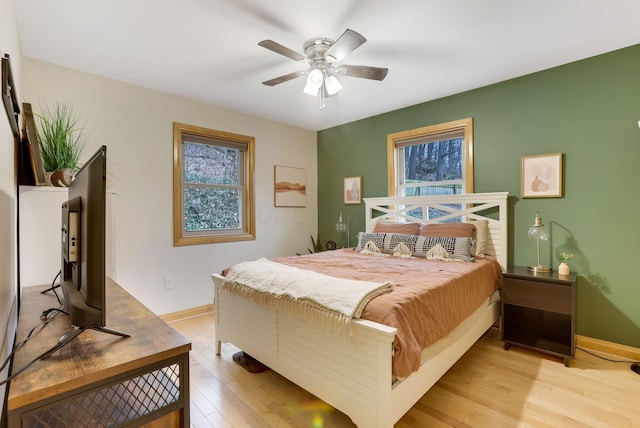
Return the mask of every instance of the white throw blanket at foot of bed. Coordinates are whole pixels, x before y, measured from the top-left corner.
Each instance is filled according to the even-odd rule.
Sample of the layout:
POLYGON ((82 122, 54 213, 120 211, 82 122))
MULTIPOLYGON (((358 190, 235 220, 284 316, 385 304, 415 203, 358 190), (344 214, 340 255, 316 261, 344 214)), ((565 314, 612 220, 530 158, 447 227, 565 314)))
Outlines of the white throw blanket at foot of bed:
POLYGON ((392 290, 391 282, 379 283, 338 278, 281 264, 265 259, 258 260, 240 263, 230 268, 226 276, 222 289, 247 297, 257 303, 271 305, 290 316, 305 320, 320 328, 344 335, 351 335, 350 323, 352 318, 359 318, 366 304, 373 298, 392 290))

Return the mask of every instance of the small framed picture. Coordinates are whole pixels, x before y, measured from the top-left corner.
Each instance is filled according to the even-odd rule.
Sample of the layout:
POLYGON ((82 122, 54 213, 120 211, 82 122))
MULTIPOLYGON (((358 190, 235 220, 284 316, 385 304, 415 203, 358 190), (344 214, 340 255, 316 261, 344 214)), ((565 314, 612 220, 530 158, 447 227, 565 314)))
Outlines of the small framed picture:
POLYGON ((362 176, 355 177, 344 177, 344 204, 362 204, 362 176))
POLYGON ((563 153, 548 154, 527 156, 521 156, 521 198, 555 198, 563 196, 563 153))
POLYGON ((304 169, 284 166, 274 165, 274 207, 306 207, 306 173, 304 169))
POLYGON ((30 181, 37 186, 46 185, 46 176, 42 154, 37 134, 36 126, 34 118, 34 114, 30 103, 23 103, 23 124, 24 130, 22 142, 24 146, 25 156, 24 162, 22 166, 29 168, 29 175, 30 181), (27 166, 26 158, 30 166, 27 166))
POLYGON ((18 126, 19 116, 20 111, 19 104, 19 99, 17 95, 13 79, 11 67, 10 58, 8 54, 5 54, 1 59, 1 89, 2 99, 9 121, 11 129, 15 138, 20 138, 20 134, 18 126))

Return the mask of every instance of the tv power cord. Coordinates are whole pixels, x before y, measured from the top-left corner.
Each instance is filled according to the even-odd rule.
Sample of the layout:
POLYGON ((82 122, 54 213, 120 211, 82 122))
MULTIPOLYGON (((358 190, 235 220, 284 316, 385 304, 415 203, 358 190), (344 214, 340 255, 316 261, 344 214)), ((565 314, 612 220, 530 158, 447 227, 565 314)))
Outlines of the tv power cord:
POLYGON ((621 360, 611 359, 598 354, 581 347, 576 346, 576 348, 582 351, 591 355, 609 362, 618 363, 626 363, 631 364, 630 369, 634 372, 640 375, 640 361, 626 360, 621 360))
POLYGON ((61 269, 54 278, 51 284, 51 287, 40 292, 42 294, 44 294, 50 291, 53 291, 60 305, 62 305, 61 299, 60 298, 56 290, 56 289, 60 287, 60 284, 55 284, 56 280, 60 277, 61 273, 61 269))
MULTIPOLYGON (((1 372, 13 358, 16 352, 32 338, 35 332, 40 330, 46 326, 54 317, 61 313, 66 314, 65 310, 58 308, 51 308, 46 310, 41 314, 40 319, 43 321, 32 328, 24 339, 15 343, 11 352, 7 357, 0 368, 1 372), (51 317, 50 314, 54 314, 51 317)), ((62 346, 58 343, 51 348, 32 360, 13 374, 0 382, 0 386, 12 380, 36 362, 49 356, 62 346)))

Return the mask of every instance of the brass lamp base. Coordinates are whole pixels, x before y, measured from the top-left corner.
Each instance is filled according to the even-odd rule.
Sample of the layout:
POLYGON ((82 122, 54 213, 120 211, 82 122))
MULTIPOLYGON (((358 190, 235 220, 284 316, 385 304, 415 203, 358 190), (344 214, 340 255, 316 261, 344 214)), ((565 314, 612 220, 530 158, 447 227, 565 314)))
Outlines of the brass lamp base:
POLYGON ((531 271, 535 273, 548 273, 552 271, 552 269, 548 266, 540 265, 536 265, 538 266, 529 266, 527 267, 528 271, 531 271))

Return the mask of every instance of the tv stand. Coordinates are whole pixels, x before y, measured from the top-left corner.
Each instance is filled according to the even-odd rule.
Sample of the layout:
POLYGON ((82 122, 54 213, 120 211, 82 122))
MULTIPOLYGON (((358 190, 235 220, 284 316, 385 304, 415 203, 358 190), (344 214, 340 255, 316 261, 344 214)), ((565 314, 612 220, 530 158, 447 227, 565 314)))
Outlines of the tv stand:
MULTIPOLYGON (((190 342, 140 303, 108 277, 106 284, 106 324, 111 328, 82 328, 72 327, 67 316, 56 316, 15 353, 13 367, 19 369, 44 353, 48 353, 47 358, 39 359, 11 381, 7 393, 7 424, 11 427, 127 426, 146 427, 190 427, 189 362, 190 342), (130 336, 119 331, 132 331, 130 336)), ((31 328, 41 322, 42 309, 58 305, 54 295, 39 293, 50 285, 23 287, 17 333, 17 339, 25 337, 31 328)))

